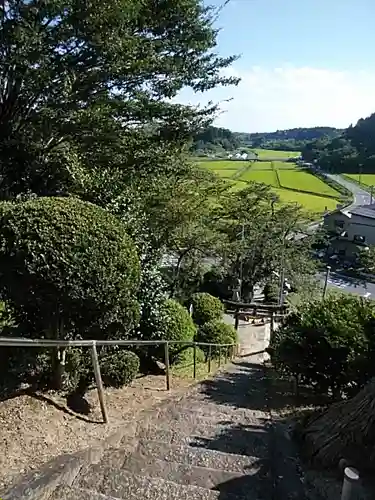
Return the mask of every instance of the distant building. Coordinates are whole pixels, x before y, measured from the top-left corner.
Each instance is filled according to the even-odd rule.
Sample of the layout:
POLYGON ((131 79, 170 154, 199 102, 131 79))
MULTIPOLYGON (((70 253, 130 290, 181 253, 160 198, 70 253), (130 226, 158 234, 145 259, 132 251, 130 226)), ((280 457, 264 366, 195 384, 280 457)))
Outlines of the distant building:
POLYGON ((324 216, 324 226, 332 236, 328 253, 332 255, 336 254, 343 258, 351 259, 356 257, 361 250, 370 245, 375 245, 375 204, 358 206, 351 209, 338 209, 324 216))

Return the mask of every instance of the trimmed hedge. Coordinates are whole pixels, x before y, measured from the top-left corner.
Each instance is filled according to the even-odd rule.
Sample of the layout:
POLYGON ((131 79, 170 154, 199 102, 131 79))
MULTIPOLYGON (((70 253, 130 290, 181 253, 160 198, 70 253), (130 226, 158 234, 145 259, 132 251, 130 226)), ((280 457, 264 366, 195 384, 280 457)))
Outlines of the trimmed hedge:
MULTIPOLYGON (((87 338, 123 338, 130 335, 139 320, 139 306, 136 299, 140 270, 136 249, 120 221, 103 209, 75 198, 48 197, 34 199, 19 203, 0 203, 0 293, 10 307, 15 323, 24 336, 30 338, 74 339, 87 338)), ((0 378, 11 377, 23 381, 30 379, 48 380, 57 388, 61 388, 63 381, 68 386, 74 386, 80 374, 87 377, 81 363, 76 363, 77 369, 62 376, 63 365, 55 349, 44 349, 39 352, 9 348, 0 370, 0 378)), ((9 335, 20 336, 16 327, 9 335)))
MULTIPOLYGON (((164 340, 193 342, 196 331, 196 327, 187 309, 178 302, 172 299, 167 299, 163 307, 164 312, 166 316, 165 326, 162 338, 164 340)), ((169 347, 170 361, 171 364, 180 362, 186 360, 188 345, 171 344, 169 347)), ((164 353, 160 356, 164 361, 164 353)))
POLYGON ((202 325, 210 321, 221 319, 224 312, 224 307, 221 301, 217 298, 207 293, 203 292, 204 293, 195 293, 192 297, 193 314, 193 318, 194 322, 198 325, 202 325))
POLYGON ((139 317, 138 303, 133 299, 137 291, 140 271, 138 258, 134 245, 125 232, 123 225, 113 216, 97 206, 72 198, 47 197, 34 199, 23 203, 10 203, 2 204, 0 212, 0 287, 5 299, 9 301, 17 320, 27 323, 30 331, 45 332, 54 337, 62 322, 64 331, 88 337, 108 336, 127 332, 137 324, 139 317))
MULTIPOLYGON (((237 333, 235 329, 232 325, 229 325, 220 320, 214 320, 204 324, 200 327, 196 336, 196 341, 199 342, 213 343, 224 344, 232 344, 237 342, 237 333)), ((220 348, 211 346, 211 353, 213 357, 218 357, 220 348)), ((209 350, 209 346, 199 346, 207 355, 209 350)), ((221 348, 221 352, 223 353, 224 348, 221 348)))
POLYGON ((118 388, 130 384, 139 372, 140 362, 139 357, 134 352, 123 350, 117 350, 104 356, 100 363, 103 384, 106 386, 110 386, 118 388))

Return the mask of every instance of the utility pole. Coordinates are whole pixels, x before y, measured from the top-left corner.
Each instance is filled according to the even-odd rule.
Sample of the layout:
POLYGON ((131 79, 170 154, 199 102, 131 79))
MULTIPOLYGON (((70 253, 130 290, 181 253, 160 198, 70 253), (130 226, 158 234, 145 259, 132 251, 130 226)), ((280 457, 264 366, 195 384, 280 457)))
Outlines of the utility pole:
POLYGON ((330 274, 331 266, 327 266, 326 271, 325 281, 323 290, 323 294, 322 298, 324 299, 326 295, 327 288, 329 276, 330 274))
POLYGON ((240 269, 239 288, 239 293, 240 301, 242 298, 242 292, 243 272, 243 248, 245 236, 245 226, 246 225, 242 224, 241 239, 241 254, 240 269))

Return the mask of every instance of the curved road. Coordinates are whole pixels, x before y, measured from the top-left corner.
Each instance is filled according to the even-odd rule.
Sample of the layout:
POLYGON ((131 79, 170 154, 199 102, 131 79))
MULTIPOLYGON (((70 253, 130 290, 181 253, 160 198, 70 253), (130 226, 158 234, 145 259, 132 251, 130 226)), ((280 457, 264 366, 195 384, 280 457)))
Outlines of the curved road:
POLYGON ((329 178, 338 183, 352 192, 354 197, 353 203, 347 208, 353 208, 357 206, 363 205, 370 204, 370 194, 359 186, 357 183, 352 182, 338 174, 326 174, 328 178, 329 178))
MULTIPOLYGON (((357 278, 349 277, 338 272, 331 272, 328 281, 328 288, 336 288, 368 298, 375 299, 375 283, 370 282, 357 278)), ((362 205, 366 205, 370 204, 370 194, 355 183, 348 180, 340 175, 334 174, 326 174, 328 178, 330 178, 343 186, 352 192, 354 197, 353 202, 348 208, 349 209, 362 205)), ((325 278, 325 273, 319 274, 319 279, 324 282, 325 278)))

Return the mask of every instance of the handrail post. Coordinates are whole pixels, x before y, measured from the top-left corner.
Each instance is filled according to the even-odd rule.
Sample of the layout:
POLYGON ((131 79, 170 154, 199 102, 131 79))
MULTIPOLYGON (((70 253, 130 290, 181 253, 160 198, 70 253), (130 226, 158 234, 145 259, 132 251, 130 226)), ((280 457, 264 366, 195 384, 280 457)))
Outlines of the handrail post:
POLYGON ((196 370, 197 352, 197 346, 196 342, 194 342, 193 347, 193 378, 196 379, 196 370))
POLYGON ((166 383, 166 390, 169 391, 170 389, 170 374, 169 355, 169 344, 167 340, 164 344, 165 356, 165 363, 166 383))
POLYGON ((224 364, 226 365, 228 361, 228 346, 225 346, 224 349, 224 364))
POLYGON ((92 341, 91 353, 93 365, 95 380, 97 388, 99 401, 102 415, 104 423, 108 423, 108 417, 104 399, 104 392, 100 368, 97 351, 96 346, 96 340, 92 341))
POLYGON ((238 330, 239 324, 239 308, 236 308, 235 311, 235 322, 234 326, 235 330, 238 330))
POLYGON ((357 470, 351 467, 346 467, 344 471, 344 477, 342 491, 341 496, 341 500, 350 500, 352 492, 353 483, 356 483, 359 479, 359 474, 357 470))
POLYGON ((218 367, 222 366, 221 365, 221 347, 219 344, 218 349, 219 356, 218 359, 218 367))
POLYGON ((212 347, 210 343, 208 350, 208 373, 211 373, 211 363, 212 351, 212 347))

